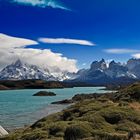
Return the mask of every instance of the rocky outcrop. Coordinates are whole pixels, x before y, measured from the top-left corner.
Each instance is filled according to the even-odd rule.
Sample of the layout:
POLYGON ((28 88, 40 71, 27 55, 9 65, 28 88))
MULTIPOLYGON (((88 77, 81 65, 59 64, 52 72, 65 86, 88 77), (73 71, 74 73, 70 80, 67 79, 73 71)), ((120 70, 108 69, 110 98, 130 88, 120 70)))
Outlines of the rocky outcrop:
POLYGON ((66 99, 65 100, 53 102, 50 104, 70 104, 74 102, 70 99, 71 100, 66 99))

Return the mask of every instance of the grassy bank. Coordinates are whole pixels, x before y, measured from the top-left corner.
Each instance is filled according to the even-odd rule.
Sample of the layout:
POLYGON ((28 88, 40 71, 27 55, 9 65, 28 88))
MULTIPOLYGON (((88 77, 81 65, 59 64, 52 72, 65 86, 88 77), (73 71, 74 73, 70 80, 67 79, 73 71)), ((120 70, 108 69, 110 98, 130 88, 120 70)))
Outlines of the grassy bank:
POLYGON ((82 98, 74 105, 67 109, 59 113, 54 114, 40 120, 31 126, 15 132, 4 138, 1 138, 0 140, 57 140, 80 140, 78 139, 85 140, 128 140, 132 138, 139 139, 140 129, 140 104, 139 100, 140 94, 140 84, 137 83, 123 89, 116 93, 102 95, 98 97, 94 98, 95 97, 88 99, 86 96, 86 99, 82 98))

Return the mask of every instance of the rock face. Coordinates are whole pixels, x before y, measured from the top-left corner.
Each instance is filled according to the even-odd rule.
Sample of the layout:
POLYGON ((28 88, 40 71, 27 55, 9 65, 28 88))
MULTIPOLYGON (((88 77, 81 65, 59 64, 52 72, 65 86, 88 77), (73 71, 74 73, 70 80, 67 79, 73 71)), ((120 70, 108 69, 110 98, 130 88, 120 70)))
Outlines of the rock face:
POLYGON ((126 65, 130 73, 131 73, 137 77, 139 80, 140 78, 140 59, 130 59, 127 63, 127 65, 126 65))
POLYGON ((103 70, 107 69, 107 65, 104 59, 102 59, 102 60, 98 62, 99 61, 95 61, 92 63, 90 68, 92 71, 103 70))
POLYGON ((56 96, 56 94, 52 92, 43 91, 39 91, 39 92, 33 95, 34 96, 56 96))
POLYGON ((109 65, 108 69, 106 69, 105 73, 112 78, 116 78, 126 76, 128 76, 127 73, 128 70, 127 67, 124 66, 119 63, 114 62, 116 61, 111 61, 109 65))
POLYGON ((139 60, 135 59, 130 59, 127 63, 127 64, 116 63, 115 61, 111 61, 108 66, 104 59, 100 60, 102 61, 94 61, 91 65, 89 69, 83 69, 78 71, 77 76, 78 77, 73 80, 75 82, 83 82, 88 83, 103 84, 124 84, 128 82, 129 83, 136 81, 140 79, 140 58, 139 60))

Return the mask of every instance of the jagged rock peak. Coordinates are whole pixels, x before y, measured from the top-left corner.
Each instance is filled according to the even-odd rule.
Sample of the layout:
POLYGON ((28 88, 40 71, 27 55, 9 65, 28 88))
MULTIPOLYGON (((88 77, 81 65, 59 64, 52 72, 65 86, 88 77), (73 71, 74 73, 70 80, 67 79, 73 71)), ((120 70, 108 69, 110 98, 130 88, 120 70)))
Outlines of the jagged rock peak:
POLYGON ((23 64, 23 62, 19 59, 18 59, 11 65, 19 66, 23 64))
POLYGON ((99 62, 101 63, 105 63, 105 59, 101 58, 103 59, 99 62))
POLYGON ((65 72, 64 74, 63 70, 61 73, 54 74, 56 73, 50 72, 51 71, 47 68, 43 68, 39 67, 36 65, 32 65, 24 62, 19 59, 18 58, 15 62, 9 65, 8 65, 0 71, 0 80, 19 80, 34 79, 38 79, 50 81, 63 81, 63 80, 71 78, 71 74, 65 72))
POLYGON ((96 61, 92 62, 90 69, 93 70, 103 70, 107 68, 107 65, 104 59, 100 60, 102 61, 96 61))

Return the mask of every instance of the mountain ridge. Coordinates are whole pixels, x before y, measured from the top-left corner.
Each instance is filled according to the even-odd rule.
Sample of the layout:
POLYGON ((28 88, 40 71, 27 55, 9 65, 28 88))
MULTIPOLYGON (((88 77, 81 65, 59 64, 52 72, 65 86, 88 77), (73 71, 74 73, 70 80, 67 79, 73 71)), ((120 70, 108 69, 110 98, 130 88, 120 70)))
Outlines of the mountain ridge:
POLYGON ((78 82, 84 82, 89 83, 104 84, 109 83, 107 84, 118 83, 118 84, 126 82, 130 83, 135 81, 140 80, 140 59, 129 59, 127 63, 125 64, 121 64, 119 61, 118 63, 114 61, 114 60, 110 62, 108 66, 104 59, 100 60, 102 61, 95 61, 91 64, 89 69, 84 69, 77 72, 77 78, 71 81, 78 82), (130 68, 131 66, 131 70, 130 68))
POLYGON ((66 78, 68 79, 67 75, 65 74, 67 73, 58 73, 56 76, 53 72, 52 74, 48 68, 46 68, 44 69, 39 67, 35 65, 28 64, 23 62, 19 59, 18 60, 2 69, 0 72, 0 80, 20 80, 37 79, 49 81, 62 81, 66 79, 66 78))
POLYGON ((20 80, 37 79, 49 81, 60 81, 73 82, 77 82, 103 84, 113 84, 111 83, 117 84, 133 82, 139 80, 140 80, 140 59, 135 59, 131 58, 133 59, 129 59, 126 64, 122 64, 119 62, 115 62, 113 59, 108 65, 107 62, 103 59, 99 61, 93 61, 88 69, 81 69, 76 73, 63 72, 59 70, 52 72, 47 68, 44 69, 39 67, 35 65, 32 65, 22 62, 19 58, 16 62, 9 65, 4 68, 0 71, 0 80, 20 80))

